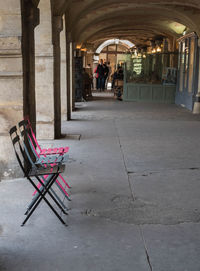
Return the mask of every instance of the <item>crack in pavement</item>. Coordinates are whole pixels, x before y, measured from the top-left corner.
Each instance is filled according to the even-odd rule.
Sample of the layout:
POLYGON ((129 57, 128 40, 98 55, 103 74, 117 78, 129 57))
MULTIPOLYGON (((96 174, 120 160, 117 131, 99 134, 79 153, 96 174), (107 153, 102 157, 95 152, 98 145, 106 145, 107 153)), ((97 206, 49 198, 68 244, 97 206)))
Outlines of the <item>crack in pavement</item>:
MULTIPOLYGON (((123 150, 123 149, 119 135, 116 124, 116 120, 114 120, 114 125, 116 132, 116 134, 120 148, 121 153, 123 160, 124 167, 127 175, 128 185, 129 183, 129 188, 131 192, 132 198, 133 203, 135 200, 134 192, 133 191, 130 180, 130 170, 129 172, 125 161, 125 156, 123 150)), ((141 226, 139 226, 141 236, 142 236, 143 243, 144 247, 147 260, 149 268, 150 268, 150 271, 153 271, 150 259, 147 248, 143 233, 142 228, 141 230, 141 226)))
POLYGON ((145 176, 148 176, 154 174, 158 174, 162 172, 168 172, 173 171, 180 170, 184 171, 183 170, 187 171, 185 170, 200 170, 200 167, 191 167, 187 168, 170 168, 162 169, 162 168, 156 171, 129 171, 131 170, 127 171, 128 176, 129 175, 145 176))
POLYGON ((116 120, 114 120, 114 126, 116 131, 116 135, 120 149, 120 151, 121 153, 124 166, 127 177, 129 187, 132 197, 133 201, 135 200, 134 193, 131 186, 130 179, 128 172, 127 166, 126 165, 125 158, 122 146, 119 135, 116 124, 116 120))

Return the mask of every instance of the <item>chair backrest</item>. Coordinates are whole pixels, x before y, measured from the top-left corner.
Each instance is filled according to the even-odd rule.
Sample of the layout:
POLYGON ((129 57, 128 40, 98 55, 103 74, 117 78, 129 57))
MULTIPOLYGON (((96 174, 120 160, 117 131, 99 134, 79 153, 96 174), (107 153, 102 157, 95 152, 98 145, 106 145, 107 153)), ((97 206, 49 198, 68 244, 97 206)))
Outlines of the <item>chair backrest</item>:
POLYGON ((19 129, 24 145, 25 150, 28 154, 28 158, 33 167, 34 162, 38 159, 39 155, 36 150, 36 149, 34 145, 34 138, 33 140, 31 131, 30 126, 27 120, 23 120, 18 123, 19 129))
POLYGON ((29 117, 30 116, 26 116, 25 115, 24 120, 27 121, 28 127, 30 130, 30 134, 33 141, 33 144, 38 147, 38 148, 41 153, 42 150, 39 144, 33 131, 29 117))
POLYGON ((28 173, 30 168, 31 168, 31 165, 28 158, 25 150, 22 146, 21 141, 20 143, 20 138, 17 132, 17 128, 18 127, 14 126, 10 129, 9 133, 10 133, 11 140, 13 144, 14 150, 19 164, 25 176, 27 176, 28 173))

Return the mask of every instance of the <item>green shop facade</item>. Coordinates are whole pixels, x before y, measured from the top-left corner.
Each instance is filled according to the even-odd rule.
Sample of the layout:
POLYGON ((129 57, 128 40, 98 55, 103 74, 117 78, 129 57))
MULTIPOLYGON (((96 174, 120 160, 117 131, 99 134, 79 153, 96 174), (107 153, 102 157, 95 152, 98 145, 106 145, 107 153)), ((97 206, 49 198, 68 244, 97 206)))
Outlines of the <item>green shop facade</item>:
POLYGON ((145 53, 143 52, 135 53, 127 58, 124 69, 124 85, 123 100, 126 101, 148 102, 167 103, 174 103, 183 106, 192 111, 196 97, 198 86, 198 62, 197 60, 199 56, 198 47, 198 40, 195 33, 191 33, 178 39, 178 48, 176 47, 173 52, 168 50, 169 47, 165 39, 162 44, 161 48, 158 52, 156 47, 152 50, 145 53))
POLYGON ((172 52, 168 50, 169 46, 168 42, 165 38, 164 40, 155 43, 151 46, 145 49, 137 50, 132 54, 126 62, 124 70, 124 85, 123 100, 128 101, 164 103, 174 103, 175 99, 176 87, 177 74, 178 56, 178 49, 172 52))

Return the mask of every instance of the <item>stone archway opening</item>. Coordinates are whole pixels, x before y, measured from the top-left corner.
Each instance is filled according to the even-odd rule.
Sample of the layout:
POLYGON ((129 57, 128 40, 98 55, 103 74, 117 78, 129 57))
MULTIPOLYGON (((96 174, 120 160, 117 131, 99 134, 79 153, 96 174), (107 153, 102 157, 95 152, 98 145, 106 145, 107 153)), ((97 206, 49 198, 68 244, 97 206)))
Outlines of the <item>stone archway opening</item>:
POLYGON ((96 67, 102 58, 103 62, 109 64, 110 74, 107 84, 107 88, 111 90, 112 81, 111 76, 115 71, 117 67, 123 65, 124 62, 126 62, 127 54, 129 54, 134 47, 135 49, 135 44, 128 40, 120 39, 114 38, 116 39, 110 39, 106 40, 99 45, 98 46, 95 51, 93 58, 93 69, 95 70, 96 67))
POLYGON ((117 65, 121 65, 125 60, 126 58, 126 54, 130 52, 131 49, 135 48, 135 46, 132 42, 128 40, 114 39, 110 39, 105 41, 97 47, 97 48, 94 55, 94 63, 96 63, 101 59, 108 63, 109 62, 113 73, 117 66, 117 65))

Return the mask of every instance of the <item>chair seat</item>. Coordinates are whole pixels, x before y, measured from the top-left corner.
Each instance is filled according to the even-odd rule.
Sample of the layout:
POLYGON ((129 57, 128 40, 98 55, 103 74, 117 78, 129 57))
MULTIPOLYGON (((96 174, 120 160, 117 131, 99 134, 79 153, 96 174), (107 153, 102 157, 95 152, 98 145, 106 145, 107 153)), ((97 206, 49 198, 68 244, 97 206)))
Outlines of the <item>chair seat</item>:
POLYGON ((26 176, 33 176, 48 175, 57 173, 61 173, 64 172, 65 168, 65 165, 60 163, 61 164, 57 164, 53 166, 47 165, 43 166, 39 165, 36 167, 35 166, 28 170, 28 173, 27 171, 26 176))
POLYGON ((63 155, 56 156, 56 155, 46 157, 42 156, 39 157, 35 163, 37 166, 37 164, 41 164, 41 163, 43 164, 54 163, 52 164, 57 163, 55 164, 60 163, 66 163, 69 157, 68 153, 63 155))
POLYGON ((69 151, 69 147, 59 147, 61 148, 56 148, 42 149, 40 153, 38 154, 41 155, 45 155, 60 154, 67 153, 69 151))

